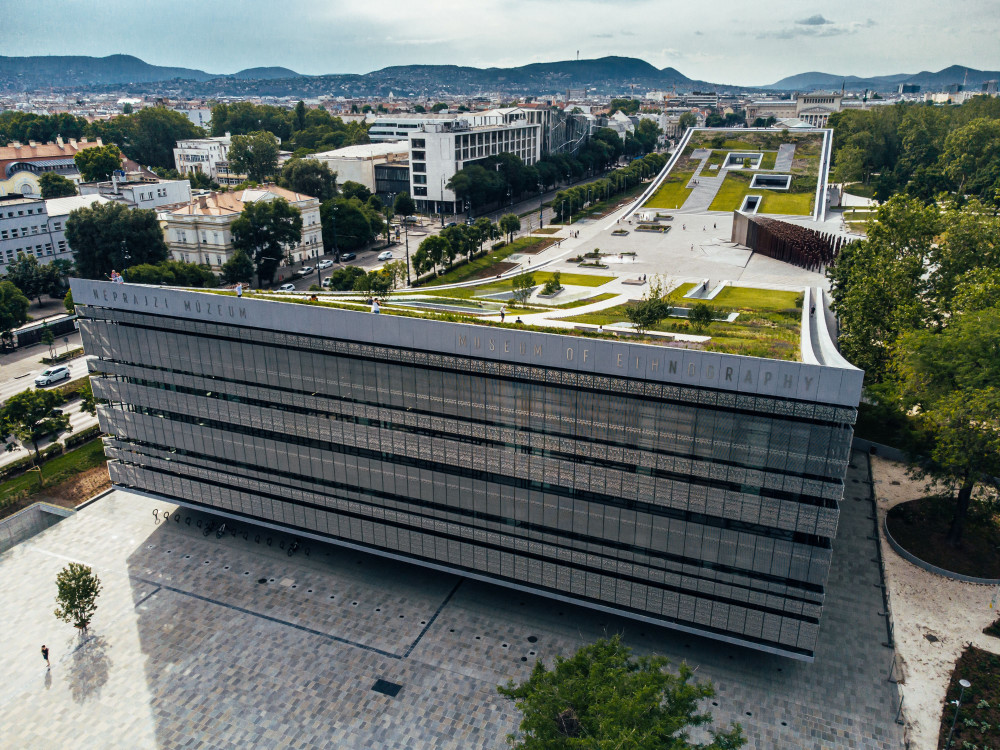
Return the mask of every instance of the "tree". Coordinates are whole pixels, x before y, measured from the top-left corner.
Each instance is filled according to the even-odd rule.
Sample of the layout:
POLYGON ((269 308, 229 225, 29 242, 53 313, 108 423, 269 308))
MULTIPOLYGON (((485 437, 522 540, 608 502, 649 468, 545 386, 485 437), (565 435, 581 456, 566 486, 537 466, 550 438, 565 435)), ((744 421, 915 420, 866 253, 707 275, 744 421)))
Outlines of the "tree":
POLYGON ((45 325, 41 335, 40 342, 47 346, 49 350, 49 356, 54 358, 53 346, 55 338, 51 330, 45 325))
POLYGON ((348 180, 341 185, 341 193, 345 199, 356 198, 365 204, 372 196, 372 192, 363 184, 353 181, 348 180))
POLYGON ((653 327, 670 314, 672 308, 664 296, 664 282, 658 277, 654 277, 642 299, 629 305, 625 309, 626 316, 638 333, 643 334, 649 329, 653 327))
POLYGON ((72 290, 68 290, 63 300, 64 306, 67 311, 70 315, 75 313, 75 305, 72 294, 72 290))
POLYGON ((688 729, 710 725, 711 714, 698 712, 699 703, 715 696, 711 682, 694 683, 694 670, 685 663, 681 664, 676 675, 668 671, 669 660, 661 656, 634 657, 618 634, 581 648, 570 658, 557 656, 551 672, 539 659, 526 681, 519 685, 511 681, 497 689, 500 694, 514 701, 521 714, 520 737, 508 736, 509 744, 524 750, 547 750, 551 748, 626 748, 630 750, 732 750, 746 744, 740 725, 736 724, 724 732, 710 730, 712 740, 708 745, 691 743, 688 729))
POLYGON ((215 288, 218 284, 218 280, 214 273, 206 266, 197 264, 173 260, 168 260, 155 264, 142 264, 130 267, 125 270, 124 275, 126 281, 132 283, 202 288, 215 288))
POLYGON ((915 415, 924 440, 915 450, 925 459, 916 465, 916 472, 942 481, 955 494, 955 510, 947 538, 952 545, 960 544, 975 486, 1000 473, 1000 356, 1000 305, 983 310, 958 314, 942 331, 924 330, 908 332, 899 341, 902 405, 910 413, 915 415))
POLYGON ((714 313, 712 308, 708 305, 702 302, 698 302, 693 305, 688 314, 688 320, 692 327, 698 332, 706 330, 714 319, 714 313))
POLYGON ((394 204, 394 214, 406 217, 416 213, 416 204, 408 192, 401 192, 396 198, 394 204))
POLYGON ((431 111, 435 114, 448 109, 448 105, 442 102, 437 102, 431 107, 431 111))
POLYGON ((77 563, 70 563, 57 574, 56 582, 57 588, 56 602, 58 606, 54 613, 57 618, 85 631, 97 609, 96 601, 102 590, 102 584, 90 567, 77 563))
POLYGON ((385 264, 382 268, 382 273, 386 275, 390 280, 392 289, 396 289, 400 286, 405 284, 407 272, 405 260, 397 260, 385 264))
POLYGON ((270 284, 287 248, 301 242, 302 222, 300 211, 281 197, 270 200, 261 200, 246 204, 242 213, 232 224, 233 248, 244 252, 253 259, 260 284, 266 280, 270 284))
POLYGON ((41 198, 46 199, 73 196, 77 194, 77 189, 73 181, 55 172, 45 172, 39 177, 39 181, 41 192, 41 198))
POLYGON ((506 234, 508 243, 512 241, 513 234, 521 229, 521 223, 519 218, 514 214, 506 214, 499 219, 499 229, 506 234))
POLYGON ((236 250, 228 260, 222 265, 222 279, 224 283, 231 284, 250 281, 254 272, 254 265, 249 255, 244 250, 236 250))
POLYGON ((499 235, 499 230, 495 224, 487 217, 480 217, 475 220, 474 226, 477 229, 479 249, 481 250, 484 243, 494 239, 499 235))
POLYGON ((437 235, 433 235, 426 238, 421 242, 417 252, 419 255, 414 255, 414 262, 420 262, 420 267, 424 270, 434 270, 436 277, 438 274, 437 266, 451 253, 453 258, 453 251, 447 238, 437 235))
POLYGON ((109 179, 113 171, 120 169, 121 165, 122 154, 115 144, 88 148, 78 151, 74 157, 74 162, 86 182, 90 182, 109 179))
POLYGON ((359 278, 366 275, 365 269, 355 266, 347 266, 334 270, 330 277, 330 289, 337 291, 349 291, 354 289, 355 284, 359 278))
POLYGON ((304 129, 306 125, 306 107, 303 101, 300 100, 296 105, 294 112, 294 117, 292 125, 293 132, 304 129))
POLYGON ((9 338, 12 329, 22 325, 27 321, 27 312, 30 306, 30 300, 12 282, 4 280, 0 282, 0 340, 5 340, 9 338))
POLYGON ((516 305, 524 305, 531 294, 535 286, 535 281, 532 273, 528 272, 519 274, 512 279, 512 299, 516 305))
POLYGON ((944 143, 944 150, 940 158, 944 173, 956 184, 959 194, 976 195, 991 201, 995 200, 996 191, 1000 188, 1000 119, 978 118, 948 134, 944 143))
POLYGON ((245 135, 232 135, 228 156, 231 171, 238 173, 246 174, 249 180, 260 183, 265 181, 267 177, 274 175, 277 169, 279 150, 279 141, 272 133, 262 130, 258 130, 245 135))
POLYGON ((279 180, 281 186, 293 191, 318 198, 321 203, 334 197, 337 192, 337 174, 332 172, 326 163, 315 159, 292 159, 283 166, 279 180))
POLYGON ((15 262, 9 265, 6 279, 19 288, 25 296, 36 299, 41 305, 41 294, 49 294, 54 297, 62 295, 63 286, 58 269, 49 264, 39 264, 36 256, 19 253, 15 262))
POLYGON ((144 209, 132 209, 119 202, 96 203, 73 211, 67 219, 65 233, 76 263, 77 271, 82 278, 101 279, 107 278, 111 270, 146 263, 158 263, 169 258, 169 252, 155 211, 144 209))
POLYGON ((392 275, 384 273, 381 270, 377 271, 370 271, 366 274, 355 279, 354 290, 368 295, 383 302, 390 296, 393 286, 393 282, 392 275))
MULTIPOLYGON (((57 391, 29 389, 15 394, 8 399, 0 411, 0 432, 4 438, 15 437, 21 441, 30 441, 34 448, 36 461, 40 458, 38 446, 38 440, 47 435, 70 431, 69 417, 61 413, 58 408, 63 402, 63 397, 57 391)), ((12 450, 14 445, 8 441, 7 449, 12 450)))
POLYGON ((681 132, 686 131, 688 128, 695 127, 697 123, 697 118, 692 112, 685 112, 680 115, 678 122, 678 127, 681 132))
MULTIPOLYGON (((324 246, 333 249, 337 258, 342 250, 356 250, 364 247, 375 238, 375 230, 369 217, 370 212, 366 211, 362 203, 356 199, 349 200, 339 197, 324 202, 320 208, 321 227, 324 246)), ((381 221, 377 226, 381 229, 381 221)))
POLYGON ((106 121, 97 121, 90 126, 91 135, 102 136, 106 143, 116 143, 127 157, 146 167, 172 168, 174 164, 173 151, 178 140, 203 137, 205 132, 183 114, 161 105, 146 107, 132 114, 119 116, 106 121))

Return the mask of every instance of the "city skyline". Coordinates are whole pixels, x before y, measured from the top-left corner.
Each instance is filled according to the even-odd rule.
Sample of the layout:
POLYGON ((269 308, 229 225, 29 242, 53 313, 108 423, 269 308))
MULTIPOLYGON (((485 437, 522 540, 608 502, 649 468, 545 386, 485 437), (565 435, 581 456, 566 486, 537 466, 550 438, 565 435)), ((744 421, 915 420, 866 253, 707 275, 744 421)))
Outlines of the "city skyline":
POLYGON ((155 1, 141 7, 119 0, 68 4, 41 0, 34 13, 7 13, 6 56, 132 54, 152 64, 195 68, 222 75, 253 67, 284 66, 303 74, 366 73, 393 65, 448 64, 478 67, 515 67, 531 63, 617 55, 644 59, 659 68, 673 67, 691 79, 737 85, 767 85, 789 75, 810 71, 863 77, 917 72, 960 64, 979 69, 1000 69, 1000 52, 994 42, 1000 33, 1000 7, 985 0, 960 0, 945 7, 925 0, 907 3, 905 16, 898 5, 876 6, 851 0, 830 11, 783 0, 771 0, 751 16, 745 4, 721 0, 710 17, 695 6, 670 7, 667 19, 662 2, 629 0, 608 17, 610 6, 595 0, 513 0, 503 3, 486 0, 472 17, 436 1, 417 6, 393 0, 374 6, 294 0, 275 18, 272 5, 247 0, 240 15, 232 13, 232 5, 213 2, 188 5, 155 1), (72 34, 52 31, 54 14, 72 34), (108 36, 109 18, 117 30, 108 36), (659 14, 663 24, 647 22, 659 14))

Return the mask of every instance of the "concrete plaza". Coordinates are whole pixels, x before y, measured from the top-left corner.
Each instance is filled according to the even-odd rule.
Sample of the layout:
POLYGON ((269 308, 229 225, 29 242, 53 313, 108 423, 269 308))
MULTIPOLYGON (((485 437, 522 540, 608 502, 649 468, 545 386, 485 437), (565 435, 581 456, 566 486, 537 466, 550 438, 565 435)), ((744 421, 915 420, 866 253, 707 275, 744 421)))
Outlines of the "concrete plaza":
POLYGON ((155 520, 153 510, 174 512, 174 507, 117 490, 0 557, 0 604, 5 614, 0 725, 3 746, 59 749, 103 747, 154 748, 500 748, 519 720, 511 704, 495 692, 497 683, 526 677, 537 658, 547 662, 607 633, 620 632, 638 652, 655 651, 697 667, 697 675, 714 681, 719 695, 708 707, 719 725, 740 721, 753 748, 902 748, 902 730, 895 722, 897 686, 887 681, 892 652, 883 646, 886 632, 872 530, 866 457, 856 452, 848 478, 816 661, 809 665, 323 544, 307 541, 292 557, 286 553, 291 536, 239 523, 237 535, 205 536, 197 525, 209 516, 179 509, 180 522, 155 520), (96 617, 86 638, 53 617, 56 572, 72 560, 91 565, 105 584, 96 617), (371 689, 379 679, 402 687, 394 697, 371 689), (52 668, 47 671, 38 651, 43 642, 51 648, 52 668))

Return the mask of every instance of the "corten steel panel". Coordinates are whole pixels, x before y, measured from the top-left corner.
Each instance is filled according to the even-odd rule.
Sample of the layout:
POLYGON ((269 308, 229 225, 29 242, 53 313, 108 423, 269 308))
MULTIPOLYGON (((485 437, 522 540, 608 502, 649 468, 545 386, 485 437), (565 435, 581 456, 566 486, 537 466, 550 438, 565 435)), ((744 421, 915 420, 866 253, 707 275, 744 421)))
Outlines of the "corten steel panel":
MULTIPOLYGON (((577 338, 565 349, 544 333, 523 340, 504 332, 476 330, 480 341, 455 335, 453 351, 491 359, 485 374, 468 359, 436 360, 450 349, 437 324, 401 319, 406 341, 428 350, 417 365, 360 359, 319 339, 295 338, 282 345, 283 331, 313 333, 283 307, 274 330, 238 319, 239 309, 203 303, 200 316, 222 314, 210 323, 197 323, 197 304, 179 314, 191 324, 149 316, 150 322, 173 331, 145 330, 84 319, 85 347, 115 361, 105 371, 178 387, 178 392, 104 379, 96 390, 167 418, 101 407, 102 419, 126 440, 184 449, 186 455, 168 462, 150 446, 119 452, 112 464, 116 482, 243 513, 408 555, 424 564, 460 566, 465 574, 500 576, 507 585, 526 585, 552 596, 588 596, 586 603, 655 619, 668 610, 669 625, 741 641, 743 623, 731 601, 749 600, 783 614, 769 626, 768 639, 748 645, 807 658, 815 641, 818 606, 805 612, 792 595, 820 602, 830 554, 805 537, 793 543, 770 539, 760 520, 795 533, 835 532, 836 510, 806 503, 806 496, 840 498, 843 463, 823 457, 816 472, 824 481, 719 464, 744 460, 790 472, 801 471, 800 449, 840 453, 851 428, 832 422, 802 426, 788 421, 798 407, 769 397, 736 404, 737 382, 749 392, 807 398, 819 380, 804 388, 799 370, 717 355, 675 354, 673 369, 663 352, 636 345, 594 346, 577 338), (788 496, 777 499, 709 486, 718 481, 737 481, 735 488, 770 488, 788 496), (380 514, 392 504, 397 509, 378 531, 351 513, 380 514), (695 389, 619 380, 622 375, 693 384, 695 389), (722 527, 727 516, 757 525, 756 530, 736 532, 722 527), (790 616, 810 618, 803 628, 775 627, 790 616), (576 373, 606 374, 580 390, 576 373), (504 357, 534 365, 522 373, 504 357), (636 474, 637 470, 672 473, 671 477, 636 474), (697 391, 713 383, 721 392, 697 391), (774 589, 786 574, 791 585, 774 589), (164 366, 194 373, 163 372, 164 366), (685 520, 686 512, 709 514, 685 520)), ((365 315, 368 329, 333 326, 321 334, 377 343, 386 323, 365 315)), ((94 315, 121 314, 132 305, 110 305, 94 315)))

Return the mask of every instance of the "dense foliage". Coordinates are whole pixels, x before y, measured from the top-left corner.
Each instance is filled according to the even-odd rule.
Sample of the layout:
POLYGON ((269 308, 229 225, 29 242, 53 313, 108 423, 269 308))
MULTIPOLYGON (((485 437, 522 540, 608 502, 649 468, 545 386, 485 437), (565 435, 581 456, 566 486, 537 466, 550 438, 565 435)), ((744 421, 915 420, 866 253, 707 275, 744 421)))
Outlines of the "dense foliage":
POLYGON ((613 748, 624 750, 730 750, 746 744, 740 725, 735 725, 723 732, 710 730, 711 740, 708 744, 693 743, 688 735, 691 727, 707 727, 712 721, 711 714, 699 712, 699 703, 716 695, 710 682, 694 682, 694 669, 682 662, 676 674, 667 670, 668 660, 661 656, 633 657, 630 649, 616 636, 583 647, 569 658, 557 656, 552 670, 547 669, 541 660, 537 661, 529 678, 518 686, 512 681, 497 689, 500 694, 514 701, 522 715, 520 734, 509 738, 512 746, 526 750, 613 748))
POLYGON ((95 204, 72 211, 67 219, 65 232, 66 238, 73 253, 78 274, 83 278, 94 279, 106 279, 111 271, 145 263, 158 263, 168 259, 169 254, 155 210, 133 209, 120 202, 95 203, 95 204))
POLYGON ((258 130, 266 130, 281 139, 282 149, 291 151, 297 156, 369 142, 367 130, 362 123, 346 123, 322 109, 309 109, 301 102, 292 110, 269 105, 258 105, 248 102, 238 102, 231 104, 218 104, 212 108, 212 135, 220 136, 228 132, 234 135, 245 135, 258 130))

